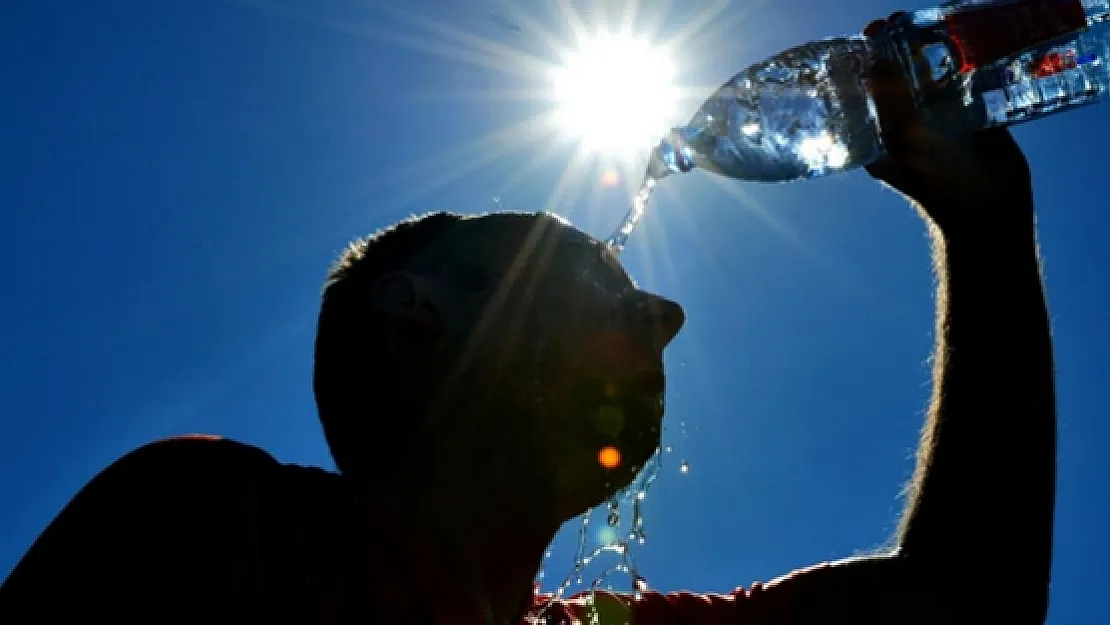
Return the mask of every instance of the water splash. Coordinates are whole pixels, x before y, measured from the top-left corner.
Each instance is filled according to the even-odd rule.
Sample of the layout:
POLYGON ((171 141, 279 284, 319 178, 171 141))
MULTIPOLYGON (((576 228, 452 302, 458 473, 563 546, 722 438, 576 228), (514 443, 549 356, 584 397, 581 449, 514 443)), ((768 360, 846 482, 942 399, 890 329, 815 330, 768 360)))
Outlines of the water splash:
POLYGON ((537 616, 542 616, 555 601, 564 599, 572 586, 584 586, 585 569, 607 554, 614 554, 617 558, 616 562, 609 565, 592 578, 587 590, 591 605, 598 590, 611 587, 615 576, 626 576, 633 591, 633 599, 639 599, 649 588, 648 582, 636 566, 632 552, 632 545, 643 545, 648 538, 644 528, 643 505, 648 491, 659 475, 662 463, 661 453, 658 449, 655 454, 646 462, 636 481, 631 485, 620 491, 606 504, 606 528, 619 528, 624 517, 621 513, 621 504, 630 504, 632 509, 628 532, 624 537, 617 533, 612 541, 605 541, 592 549, 588 547, 593 508, 582 515, 578 535, 577 548, 571 570, 556 589, 551 598, 539 611, 537 616))
POLYGON ((646 542, 647 534, 643 527, 642 502, 646 496, 646 491, 638 491, 633 503, 633 517, 632 526, 628 536, 629 540, 641 545, 646 542))
POLYGON ((675 129, 665 137, 660 142, 651 152, 642 183, 633 197, 631 206, 620 225, 607 240, 606 244, 619 254, 624 249, 630 236, 642 220, 646 211, 647 204, 659 181, 673 173, 688 172, 694 168, 694 154, 687 144, 679 137, 686 129, 675 129))

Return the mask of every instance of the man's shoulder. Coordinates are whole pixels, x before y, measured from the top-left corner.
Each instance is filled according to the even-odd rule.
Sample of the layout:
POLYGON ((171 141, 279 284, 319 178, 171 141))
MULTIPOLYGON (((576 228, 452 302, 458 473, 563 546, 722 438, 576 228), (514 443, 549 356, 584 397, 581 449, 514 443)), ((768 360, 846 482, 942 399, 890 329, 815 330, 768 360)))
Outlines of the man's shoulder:
POLYGON ((271 487, 292 494, 304 491, 290 487, 302 482, 325 483, 339 477, 323 470, 281 463, 269 453, 259 447, 219 436, 203 434, 189 434, 160 440, 148 443, 126 454, 107 467, 89 486, 94 488, 98 485, 111 490, 130 490, 149 487, 163 493, 183 496, 207 493, 212 494, 246 484, 261 488, 271 487))
POLYGON ((218 436, 202 434, 191 434, 158 440, 141 446, 126 454, 111 464, 104 472, 136 478, 194 478, 230 472, 263 475, 277 472, 282 465, 270 454, 258 447, 218 436))

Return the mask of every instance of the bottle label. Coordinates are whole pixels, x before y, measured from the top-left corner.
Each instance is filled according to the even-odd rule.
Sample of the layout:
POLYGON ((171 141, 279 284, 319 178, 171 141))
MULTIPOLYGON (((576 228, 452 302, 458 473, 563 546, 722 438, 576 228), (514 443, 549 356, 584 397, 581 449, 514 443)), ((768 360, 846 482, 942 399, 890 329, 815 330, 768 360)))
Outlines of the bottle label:
POLYGON ((974 7, 967 10, 958 10, 945 17, 947 29, 956 49, 956 60, 962 72, 967 72, 1087 27, 1086 16, 1082 0, 1019 0, 1014 2, 974 7))

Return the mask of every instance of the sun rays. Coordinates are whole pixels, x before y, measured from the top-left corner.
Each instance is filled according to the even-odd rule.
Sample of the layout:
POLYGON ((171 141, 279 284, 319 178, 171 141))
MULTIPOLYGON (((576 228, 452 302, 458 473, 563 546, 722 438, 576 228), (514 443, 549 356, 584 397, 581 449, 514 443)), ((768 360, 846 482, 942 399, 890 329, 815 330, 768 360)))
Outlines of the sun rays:
POLYGON ((582 149, 627 160, 635 154, 651 148, 675 121, 677 109, 677 91, 674 86, 675 70, 671 54, 664 46, 654 45, 644 38, 607 32, 583 36, 576 46, 551 73, 555 103, 555 119, 558 129, 579 142, 582 149))
MULTIPOLYGON (((485 103, 499 107, 518 102, 492 129, 477 131, 464 141, 444 142, 438 149, 367 175, 367 181, 384 178, 407 181, 404 192, 375 200, 379 207, 418 209, 424 198, 477 172, 497 171, 486 198, 473 198, 458 208, 491 206, 489 198, 500 197, 506 208, 560 212, 596 236, 605 237, 620 223, 642 178, 652 146, 667 128, 684 122, 716 85, 695 85, 683 80, 697 69, 725 62, 713 54, 735 54, 745 18, 760 7, 760 1, 736 8, 726 0, 709 0, 700 8, 683 7, 679 17, 668 3, 557 1, 537 4, 500 0, 481 9, 462 9, 453 17, 424 14, 408 4, 363 1, 323 6, 294 0, 238 0, 270 14, 420 53, 449 63, 471 66, 494 78, 489 84, 443 86, 431 82, 426 93, 398 95, 443 101, 446 116, 454 109, 478 110, 485 103), (549 181, 545 200, 529 199, 526 205, 514 198, 533 194, 538 172, 561 171, 549 181)), ((756 204, 734 182, 702 175, 741 203, 734 209, 755 212, 773 233, 806 252, 796 233, 765 208, 756 204)), ((665 235, 647 223, 632 240, 652 251, 650 264, 673 265, 666 242, 646 240, 665 235)), ((699 217, 685 212, 675 216, 681 229, 694 233, 706 230, 699 217)), ((666 184, 656 204, 678 204, 666 184)), ((670 266, 658 266, 665 275, 674 274, 670 266)))
MULTIPOLYGON (((421 14, 396 3, 353 3, 341 13, 292 0, 239 0, 261 11, 343 33, 392 44, 457 64, 462 63, 510 78, 514 86, 492 89, 482 85, 464 91, 435 89, 433 96, 459 102, 531 102, 536 105, 532 119, 508 119, 502 129, 476 138, 465 146, 444 146, 443 152, 477 154, 480 161, 498 158, 515 158, 516 166, 507 170, 503 186, 512 186, 527 171, 554 166, 573 149, 552 195, 576 196, 566 185, 599 185, 602 173, 615 168, 624 184, 636 184, 645 164, 646 152, 668 127, 684 120, 707 90, 672 83, 681 68, 662 39, 661 24, 666 23, 665 11, 647 12, 632 0, 612 13, 600 3, 579 7, 566 0, 539 6, 504 1, 495 9, 474 9, 477 19, 460 22, 421 14), (510 128, 528 128, 528 133, 515 133, 510 128)), ((461 175, 449 169, 470 169, 474 161, 434 153, 421 163, 405 163, 401 168, 438 172, 437 177, 448 181, 461 175)), ((727 3, 717 1, 698 13, 692 21, 694 30, 707 27, 727 3)), ((491 189, 491 195, 507 196, 505 189, 491 189)), ((613 226, 624 210, 613 211, 613 226)), ((683 30, 682 36, 696 36, 696 32, 683 30)))

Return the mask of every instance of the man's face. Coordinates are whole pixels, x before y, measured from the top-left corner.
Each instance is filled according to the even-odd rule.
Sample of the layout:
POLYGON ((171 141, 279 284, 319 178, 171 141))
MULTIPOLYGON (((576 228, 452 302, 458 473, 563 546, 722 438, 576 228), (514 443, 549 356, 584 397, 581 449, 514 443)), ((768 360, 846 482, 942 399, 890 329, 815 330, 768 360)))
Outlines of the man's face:
POLYGON ((521 445, 522 459, 545 460, 562 497, 583 508, 595 505, 630 482, 660 444, 664 403, 663 347, 676 335, 685 318, 679 305, 636 288, 609 248, 568 225, 547 217, 523 224, 482 217, 462 222, 433 252, 418 261, 428 268, 436 305, 457 345, 455 371, 466 371, 468 388, 482 389, 488 408, 514 420, 501 430, 514 440, 497 441, 497 445, 521 445))

